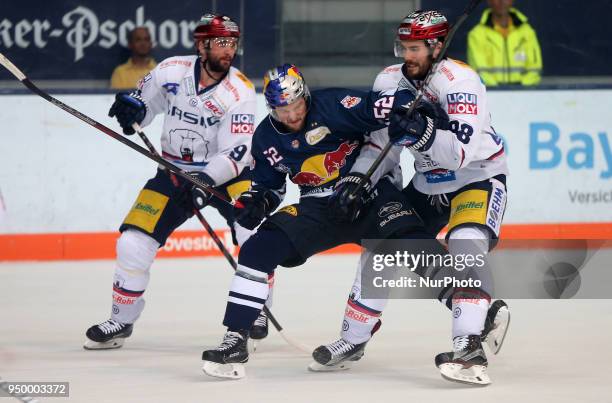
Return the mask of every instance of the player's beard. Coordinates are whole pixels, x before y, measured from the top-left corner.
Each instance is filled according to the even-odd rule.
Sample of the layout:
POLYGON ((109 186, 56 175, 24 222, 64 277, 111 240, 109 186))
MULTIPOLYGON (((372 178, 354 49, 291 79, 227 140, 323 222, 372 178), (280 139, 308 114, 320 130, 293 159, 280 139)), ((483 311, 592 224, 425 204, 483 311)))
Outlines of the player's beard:
POLYGON ((232 60, 225 58, 220 58, 216 59, 209 57, 205 62, 208 68, 211 72, 218 73, 226 73, 229 69, 231 65, 232 60))
POLYGON ((409 79, 420 81, 424 80, 433 62, 433 57, 430 53, 427 58, 427 62, 418 64, 414 63, 406 63, 406 71, 409 79), (413 71, 414 67, 418 67, 418 69, 414 70, 413 71))

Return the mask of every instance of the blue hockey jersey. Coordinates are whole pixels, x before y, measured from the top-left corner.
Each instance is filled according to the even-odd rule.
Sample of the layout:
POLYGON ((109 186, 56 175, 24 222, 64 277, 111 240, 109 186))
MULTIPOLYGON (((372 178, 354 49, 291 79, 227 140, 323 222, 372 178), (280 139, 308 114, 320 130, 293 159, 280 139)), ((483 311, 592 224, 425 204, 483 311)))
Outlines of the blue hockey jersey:
POLYGON ((394 97, 392 93, 367 92, 335 88, 312 91, 304 129, 294 133, 285 131, 284 126, 269 115, 259 124, 253 136, 252 143, 253 165, 251 169, 252 186, 275 191, 282 197, 287 174, 291 181, 298 185, 302 197, 313 196, 325 196, 331 194, 336 181, 350 171, 369 132, 383 128, 388 124, 387 120, 393 104, 394 97))

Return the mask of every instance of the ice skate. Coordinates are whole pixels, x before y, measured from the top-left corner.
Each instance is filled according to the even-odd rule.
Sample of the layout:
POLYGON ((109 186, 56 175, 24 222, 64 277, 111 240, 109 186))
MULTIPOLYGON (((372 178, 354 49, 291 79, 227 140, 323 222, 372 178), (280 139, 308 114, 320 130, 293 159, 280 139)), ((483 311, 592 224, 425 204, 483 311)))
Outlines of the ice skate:
POLYGON ((315 349, 312 354, 314 361, 309 365, 308 369, 315 372, 321 372, 345 370, 351 368, 355 362, 362 358, 364 354, 366 342, 358 344, 351 343, 343 339, 340 339, 329 344, 320 346, 315 349))
MULTIPOLYGON (((365 347, 368 341, 358 344, 353 344, 341 338, 329 344, 320 346, 315 349, 312 354, 314 361, 309 365, 308 369, 315 372, 321 372, 336 371, 350 369, 356 362, 362 358, 365 352, 365 347)), ((371 336, 378 331, 383 323, 379 319, 371 331, 371 336)))
POLYGON ((453 343, 453 351, 439 354, 435 358, 435 364, 440 370, 442 377, 450 381, 476 385, 489 385, 491 381, 487 373, 488 362, 482 346, 480 336, 476 335, 454 337, 453 343))
POLYGON ((88 338, 83 347, 88 350, 113 349, 122 347, 126 338, 127 338, 132 334, 133 326, 132 324, 123 324, 110 319, 109 320, 89 328, 86 333, 86 337, 88 338))
POLYGON ((239 379, 245 377, 245 369, 243 364, 248 361, 248 356, 247 345, 248 335, 247 331, 235 332, 228 331, 224 336, 223 340, 220 346, 214 349, 204 351, 201 358, 204 362, 202 369, 207 375, 220 378, 239 379))
POLYGON ((486 343, 493 354, 497 354, 500 350, 503 344, 510 322, 510 314, 507 304, 502 300, 496 300, 489 308, 485 322, 485 326, 481 335, 482 342, 486 343))
POLYGON ((263 339, 267 337, 268 333, 268 320, 267 316, 263 310, 262 310, 251 328, 249 335, 249 351, 255 352, 257 349, 258 343, 263 339))

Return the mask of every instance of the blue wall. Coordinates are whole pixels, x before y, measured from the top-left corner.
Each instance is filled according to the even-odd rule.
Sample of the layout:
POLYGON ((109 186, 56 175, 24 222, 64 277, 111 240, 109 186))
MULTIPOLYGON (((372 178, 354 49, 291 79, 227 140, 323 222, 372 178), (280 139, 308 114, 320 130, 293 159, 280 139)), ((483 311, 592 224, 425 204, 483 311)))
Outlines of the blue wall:
MULTIPOLYGON (((0 17, 0 50, 32 79, 109 79, 114 67, 129 58, 129 51, 118 42, 137 23, 149 23, 158 42, 152 53, 158 61, 173 55, 194 54, 190 30, 186 29, 186 23, 197 21, 204 12, 212 10, 213 2, 209 0, 170 2, 159 0, 122 1, 66 0, 59 2, 44 0, 31 0, 26 7, 21 1, 3 1, 0 17)), ((244 13, 244 64, 247 75, 260 78, 270 65, 276 63, 277 17, 277 1, 245 1, 244 13)), ((217 11, 228 14, 238 21, 240 16, 240 0, 223 0, 216 1, 217 11)), ((0 68, 0 79, 10 79, 9 73, 0 68)), ((234 64, 239 67, 242 61, 238 58, 234 64)))

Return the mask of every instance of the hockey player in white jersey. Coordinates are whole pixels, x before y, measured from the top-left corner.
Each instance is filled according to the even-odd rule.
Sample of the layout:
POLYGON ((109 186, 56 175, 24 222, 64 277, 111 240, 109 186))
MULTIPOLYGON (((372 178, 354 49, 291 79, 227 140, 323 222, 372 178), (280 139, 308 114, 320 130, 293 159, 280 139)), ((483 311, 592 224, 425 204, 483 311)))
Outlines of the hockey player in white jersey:
MULTIPOLYGON (((198 23, 193 34, 197 55, 172 57, 163 61, 140 81, 134 93, 118 93, 108 115, 116 118, 127 136, 134 133, 133 124, 147 125, 159 114, 165 114, 161 141, 163 158, 194 175, 230 198, 235 199, 251 186, 247 175, 251 157, 250 149, 256 109, 254 86, 239 70, 231 66, 235 54, 240 51, 240 31, 238 25, 229 17, 217 14, 205 14, 198 23)), ((139 317, 144 308, 143 294, 149 281, 149 271, 158 250, 173 231, 193 215, 194 208, 202 209, 206 204, 216 208, 226 219, 238 244, 247 239, 251 232, 235 224, 231 206, 192 186, 186 181, 158 168, 156 176, 147 182, 120 227, 121 235, 116 243, 117 257, 113 284, 111 316, 109 320, 88 328, 85 349, 105 349, 121 347, 125 339, 131 335, 134 323, 139 317)))
MULTIPOLYGON (((425 87, 425 78, 442 46, 449 29, 447 19, 437 11, 417 11, 406 17, 398 27, 395 45, 395 55, 404 59, 404 63, 387 67, 376 78, 373 89, 378 91, 396 88, 406 88, 423 91, 424 100, 412 114, 392 114, 388 134, 391 141, 408 149, 414 158, 415 175, 404 191, 431 233, 436 234, 448 224, 447 237, 449 254, 486 254, 496 245, 506 204, 506 177, 508 173, 503 143, 492 127, 486 99, 486 88, 476 73, 464 63, 445 57, 437 66, 425 87)), ((453 351, 436 356, 436 363, 445 379, 474 384, 490 384, 486 370, 488 362, 480 341, 485 341, 495 355, 501 348, 509 322, 509 310, 501 299, 491 304, 492 286, 489 272, 479 269, 483 285, 478 289, 448 289, 437 297, 453 311, 453 351)), ((344 369, 363 356, 363 351, 374 330, 380 325, 379 318, 387 300, 365 300, 360 295, 360 281, 358 272, 347 307, 339 340, 317 348, 313 353, 314 363, 310 368, 316 370, 344 369)), ((393 149, 390 156, 379 170, 385 171, 398 162, 393 149)), ((376 155, 374 147, 370 162, 366 164, 358 160, 355 165, 369 167, 376 155)), ((385 145, 387 137, 378 133, 376 139, 381 147, 385 145)))

